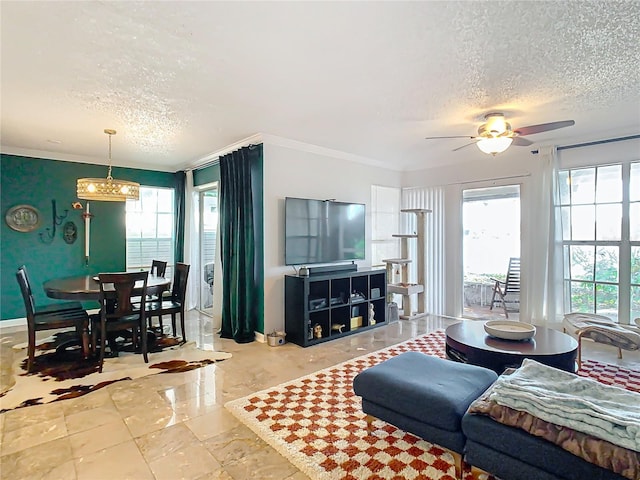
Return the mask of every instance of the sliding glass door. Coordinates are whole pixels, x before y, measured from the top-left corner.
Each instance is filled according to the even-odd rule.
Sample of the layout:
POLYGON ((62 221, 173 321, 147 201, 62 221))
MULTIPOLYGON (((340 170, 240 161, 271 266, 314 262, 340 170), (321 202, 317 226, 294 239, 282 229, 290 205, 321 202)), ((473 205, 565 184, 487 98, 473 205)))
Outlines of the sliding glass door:
POLYGON ((214 265, 215 263, 218 220, 218 188, 217 183, 199 192, 200 225, 199 226, 199 259, 198 278, 199 276, 198 308, 204 313, 211 315, 213 306, 214 265))
MULTIPOLYGON (((463 297, 463 317, 483 319, 490 318, 505 318, 504 309, 497 303, 490 309, 495 279, 505 281, 510 257, 520 257, 520 185, 505 185, 493 187, 468 189, 463 190, 463 269, 464 274, 463 297)), ((509 319, 518 319, 519 297, 507 297, 509 319)))

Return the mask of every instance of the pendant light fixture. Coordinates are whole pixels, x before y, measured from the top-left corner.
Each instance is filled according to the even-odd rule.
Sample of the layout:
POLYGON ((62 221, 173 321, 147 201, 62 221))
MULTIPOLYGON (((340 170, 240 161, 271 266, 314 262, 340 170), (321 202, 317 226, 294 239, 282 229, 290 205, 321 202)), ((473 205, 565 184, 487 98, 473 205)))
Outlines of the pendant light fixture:
POLYGON ((486 122, 478 127, 478 134, 471 136, 463 135, 441 136, 434 136, 426 137, 427 140, 439 139, 466 138, 474 141, 458 147, 452 151, 457 151, 474 144, 483 152, 494 156, 505 151, 512 145, 524 147, 532 145, 533 141, 523 138, 526 136, 550 131, 575 125, 575 120, 566 120, 528 126, 512 129, 511 125, 506 121, 504 113, 495 112, 484 115, 486 122))
POLYGON ((80 199, 96 201, 114 201, 139 200, 139 184, 135 182, 114 179, 111 174, 112 169, 111 146, 112 136, 116 134, 116 130, 106 129, 103 132, 109 136, 109 153, 108 174, 106 178, 81 178, 77 180, 77 197, 80 199))
POLYGON ((480 138, 476 145, 484 153, 494 155, 504 152, 513 142, 511 125, 507 123, 502 113, 490 113, 485 116, 486 123, 478 128, 478 133, 480 138))

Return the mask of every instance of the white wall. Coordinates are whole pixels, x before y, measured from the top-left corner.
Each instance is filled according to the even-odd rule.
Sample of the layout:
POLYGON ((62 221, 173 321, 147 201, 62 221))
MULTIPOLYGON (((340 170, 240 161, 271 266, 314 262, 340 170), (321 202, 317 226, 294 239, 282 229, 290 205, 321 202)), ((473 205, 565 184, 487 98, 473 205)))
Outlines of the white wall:
POLYGON ((483 153, 476 149, 460 152, 464 160, 452 165, 415 171, 408 171, 403 173, 402 182, 403 187, 420 187, 449 185, 486 180, 493 180, 506 177, 527 175, 537 170, 539 164, 538 157, 530 153, 530 149, 521 148, 520 150, 513 148, 504 153, 494 157, 483 153))
MULTIPOLYGON (((284 330, 284 275, 294 273, 294 268, 284 265, 284 200, 286 196, 319 199, 334 198, 340 201, 358 202, 367 204, 367 244, 370 245, 370 188, 372 184, 399 187, 446 186, 445 203, 446 218, 445 237, 445 270, 446 314, 460 316, 462 312, 462 234, 461 191, 466 188, 517 183, 522 185, 521 198, 523 204, 522 225, 523 251, 530 227, 530 218, 525 207, 530 192, 540 171, 540 160, 527 149, 505 156, 492 157, 475 151, 466 154, 470 160, 461 164, 409 172, 399 172, 338 158, 330 154, 305 151, 304 144, 282 145, 270 143, 267 136, 264 140, 264 208, 265 268, 264 331, 284 330)), ((367 248, 367 258, 360 266, 370 266, 370 252, 367 248)))
MULTIPOLYGON (((469 160, 464 162, 448 166, 403 173, 403 187, 445 186, 445 249, 443 253, 445 260, 445 315, 462 316, 463 261, 462 230, 462 193, 463 189, 515 184, 521 184, 521 248, 524 273, 526 266, 526 253, 529 249, 529 243, 532 218, 530 214, 533 208, 529 205, 534 201, 532 196, 541 175, 541 162, 538 156, 531 154, 529 149, 518 150, 494 157, 480 152, 475 149, 463 153, 469 160)), ((526 311, 526 300, 522 298, 521 310, 526 311)), ((523 273, 523 289, 527 287, 523 273)))
MULTIPOLYGON (((339 201, 362 203, 366 204, 367 218, 367 235, 366 244, 370 245, 371 237, 370 216, 371 184, 400 187, 403 173, 332 156, 330 151, 319 153, 317 148, 306 152, 303 144, 285 146, 271 143, 266 138, 264 142, 264 247, 265 265, 264 334, 277 330, 284 330, 284 275, 294 273, 294 268, 284 265, 284 197, 294 197, 320 199, 334 198, 339 201)), ((358 262, 359 266, 371 266, 370 252, 368 248, 365 262, 358 262)))
MULTIPOLYGON (((542 261, 531 252, 536 252, 535 245, 530 244, 540 216, 537 206, 541 194, 543 161, 541 157, 530 153, 530 148, 512 148, 503 154, 494 157, 472 150, 462 152, 468 160, 455 165, 402 173, 402 187, 445 186, 445 289, 446 295, 445 310, 447 315, 460 316, 462 312, 462 189, 513 184, 521 184, 521 229, 522 291, 527 292, 529 267, 532 263, 542 261)), ((627 140, 563 150, 558 153, 561 168, 612 163, 640 159, 640 139, 627 140)), ((521 295, 521 313, 534 310, 527 295, 521 295)))
POLYGON ((635 138, 628 140, 569 149, 559 151, 558 154, 561 168, 576 168, 587 165, 591 165, 623 162, 628 161, 634 161, 640 159, 640 138, 635 138))

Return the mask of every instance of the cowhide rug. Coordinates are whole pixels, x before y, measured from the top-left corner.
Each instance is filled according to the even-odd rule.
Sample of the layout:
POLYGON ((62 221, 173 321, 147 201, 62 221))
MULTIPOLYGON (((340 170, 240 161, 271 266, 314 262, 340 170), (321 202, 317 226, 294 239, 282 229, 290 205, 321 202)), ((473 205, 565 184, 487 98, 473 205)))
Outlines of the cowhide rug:
POLYGON ((12 368, 13 378, 0 393, 0 413, 12 409, 78 397, 99 389, 115 382, 139 378, 159 373, 171 373, 188 371, 230 358, 232 354, 225 352, 199 350, 193 341, 181 344, 179 340, 167 335, 160 336, 155 342, 148 355, 149 363, 145 363, 142 355, 133 352, 130 344, 125 343, 119 346, 118 357, 105 358, 102 373, 98 372, 99 363, 97 358, 82 359, 79 347, 56 351, 57 347, 68 338, 69 332, 62 332, 39 342, 36 351, 34 372, 27 374, 27 353, 26 344, 15 345, 12 368))

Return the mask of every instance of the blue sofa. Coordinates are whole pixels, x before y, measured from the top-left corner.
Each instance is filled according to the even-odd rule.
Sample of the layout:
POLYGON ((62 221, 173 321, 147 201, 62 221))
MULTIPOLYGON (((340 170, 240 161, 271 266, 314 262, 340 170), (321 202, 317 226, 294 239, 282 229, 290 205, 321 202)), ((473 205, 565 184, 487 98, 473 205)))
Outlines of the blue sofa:
POLYGON ((498 379, 496 373, 486 368, 450 361, 416 352, 406 352, 365 370, 354 378, 353 386, 355 394, 362 397, 362 410, 368 415, 367 424, 370 431, 373 418, 378 418, 452 452, 456 465, 456 473, 460 479, 464 462, 473 466, 474 478, 479 469, 492 473, 502 480, 629 480, 622 476, 590 463, 552 443, 519 429, 501 424, 484 415, 469 413, 467 407, 498 379))
POLYGON ((484 415, 466 413, 462 419, 462 431, 466 439, 464 450, 464 460, 469 464, 491 473, 503 480, 629 480, 622 476, 588 462, 545 440, 529 434, 523 430, 501 424, 484 415))

